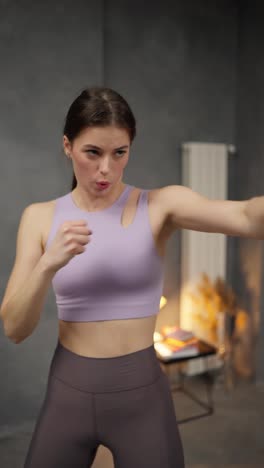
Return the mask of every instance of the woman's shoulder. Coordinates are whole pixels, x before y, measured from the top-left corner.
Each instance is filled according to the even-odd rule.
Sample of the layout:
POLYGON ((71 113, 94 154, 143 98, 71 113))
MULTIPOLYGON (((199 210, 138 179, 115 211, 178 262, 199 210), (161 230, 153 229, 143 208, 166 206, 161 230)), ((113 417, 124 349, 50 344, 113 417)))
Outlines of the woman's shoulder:
POLYGON ((139 188, 138 190, 142 191, 146 191, 148 195, 148 200, 149 202, 158 203, 162 192, 164 188, 165 187, 149 188, 143 187, 145 188, 139 188))
POLYGON ((132 192, 133 194, 131 198, 135 197, 135 199, 145 192, 147 192, 147 197, 148 205, 152 205, 156 204, 157 205, 159 203, 160 195, 162 188, 152 188, 140 187, 133 185, 132 186, 132 192))
POLYGON ((31 204, 32 208, 35 212, 35 215, 40 222, 43 217, 44 217, 54 210, 55 205, 56 203, 56 199, 53 199, 51 200, 39 202, 35 202, 31 204))
POLYGON ((156 213, 158 218, 163 220, 163 224, 169 223, 170 213, 170 207, 171 203, 170 201, 174 193, 171 189, 172 186, 168 185, 167 186, 163 186, 150 189, 143 189, 148 191, 148 204, 151 210, 152 208, 153 213, 156 213))
POLYGON ((41 243, 43 252, 44 252, 44 248, 52 222, 56 201, 56 199, 52 199, 47 201, 35 202, 30 205, 30 207, 33 213, 34 218, 34 222, 39 226, 41 238, 41 243))

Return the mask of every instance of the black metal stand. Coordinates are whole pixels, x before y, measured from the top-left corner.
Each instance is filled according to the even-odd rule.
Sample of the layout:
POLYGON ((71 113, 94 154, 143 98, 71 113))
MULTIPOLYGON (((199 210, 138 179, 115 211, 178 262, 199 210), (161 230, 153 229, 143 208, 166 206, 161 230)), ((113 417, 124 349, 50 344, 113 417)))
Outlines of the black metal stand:
MULTIPOLYGON (((199 414, 181 419, 177 420, 178 424, 182 424, 191 421, 214 414, 214 409, 213 394, 214 378, 213 374, 208 370, 199 375, 204 382, 205 386, 206 394, 206 399, 202 400, 196 396, 194 392, 191 391, 186 387, 185 382, 188 378, 180 369, 179 371, 180 381, 176 384, 170 383, 172 392, 179 391, 183 393, 193 401, 200 407, 204 409, 205 411, 199 413, 199 414)), ((174 358, 169 361, 164 361, 160 355, 157 355, 160 362, 170 381, 170 372, 166 370, 171 368, 171 364, 179 364, 189 360, 204 357, 207 364, 206 357, 208 356, 217 354, 217 350, 212 346, 200 340, 199 341, 199 346, 200 352, 195 356, 184 357, 178 358, 174 358)))
POLYGON ((193 392, 186 388, 185 381, 185 375, 180 373, 181 377, 181 382, 178 384, 171 384, 171 392, 180 391, 183 393, 198 405, 206 411, 201 412, 196 415, 184 418, 178 420, 178 424, 181 424, 214 414, 213 390, 213 386, 214 382, 212 375, 208 372, 202 373, 202 378, 205 382, 206 396, 206 401, 202 400, 196 396, 193 392))

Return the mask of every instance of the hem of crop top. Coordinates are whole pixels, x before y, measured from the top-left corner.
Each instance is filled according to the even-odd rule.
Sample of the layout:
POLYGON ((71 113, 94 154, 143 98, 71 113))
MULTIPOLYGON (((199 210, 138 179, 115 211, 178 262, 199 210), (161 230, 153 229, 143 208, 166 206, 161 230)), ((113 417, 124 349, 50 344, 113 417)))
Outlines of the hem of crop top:
POLYGON ((89 303, 89 311, 83 309, 83 305, 71 307, 69 307, 69 310, 65 310, 65 305, 62 310, 57 304, 58 318, 62 320, 75 322, 90 321, 101 321, 110 320, 125 319, 142 318, 147 316, 156 315, 159 313, 159 307, 160 301, 154 301, 143 304, 133 305, 130 306, 129 311, 127 308, 127 304, 121 305, 113 305, 109 306, 105 304, 102 304, 102 308, 104 309, 104 318, 98 318, 98 309, 101 305, 97 303, 93 309, 89 303))

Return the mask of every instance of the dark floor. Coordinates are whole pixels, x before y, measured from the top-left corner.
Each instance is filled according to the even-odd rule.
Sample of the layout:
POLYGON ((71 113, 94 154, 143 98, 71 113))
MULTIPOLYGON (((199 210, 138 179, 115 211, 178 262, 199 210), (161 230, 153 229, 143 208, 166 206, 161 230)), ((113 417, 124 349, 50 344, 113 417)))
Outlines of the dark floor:
MULTIPOLYGON (((256 385, 252 383, 240 383, 231 391, 227 391, 222 382, 217 381, 214 391, 215 413, 211 416, 179 425, 185 452, 186 468, 264 468, 264 385, 256 385)), ((25 456, 30 439, 33 423, 27 423, 14 434, 6 429, 0 436, 0 468, 22 468, 25 456)), ((178 419, 194 414, 200 411, 196 404, 188 400, 182 393, 176 392, 173 396, 175 404, 175 409, 178 419)), ((92 468, 113 468, 112 456, 108 449, 101 446, 92 468)), ((200 379, 193 378, 189 381, 199 396, 203 396, 200 379)))

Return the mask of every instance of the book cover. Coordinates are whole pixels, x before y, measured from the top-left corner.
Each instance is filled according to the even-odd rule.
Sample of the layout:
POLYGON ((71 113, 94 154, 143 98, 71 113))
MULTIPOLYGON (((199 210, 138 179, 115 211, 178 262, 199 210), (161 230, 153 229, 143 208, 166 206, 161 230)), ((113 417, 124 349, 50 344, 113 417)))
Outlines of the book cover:
POLYGON ((192 331, 185 330, 181 328, 178 326, 163 326, 161 329, 162 335, 165 337, 169 337, 184 342, 189 340, 195 338, 195 336, 192 331))
POLYGON ((159 353, 162 358, 166 360, 173 359, 179 357, 186 357, 195 356, 199 354, 199 350, 198 345, 194 344, 177 346, 178 345, 172 345, 163 340, 163 341, 158 342, 154 343, 155 350, 159 353))

